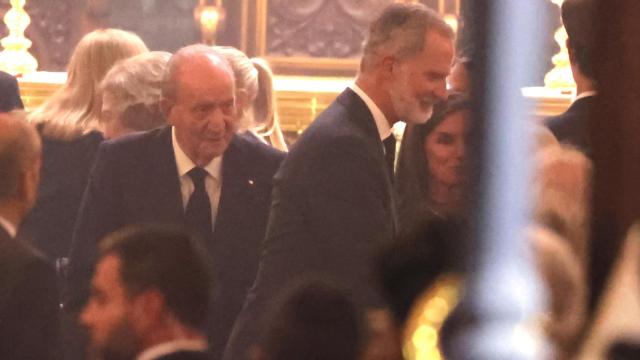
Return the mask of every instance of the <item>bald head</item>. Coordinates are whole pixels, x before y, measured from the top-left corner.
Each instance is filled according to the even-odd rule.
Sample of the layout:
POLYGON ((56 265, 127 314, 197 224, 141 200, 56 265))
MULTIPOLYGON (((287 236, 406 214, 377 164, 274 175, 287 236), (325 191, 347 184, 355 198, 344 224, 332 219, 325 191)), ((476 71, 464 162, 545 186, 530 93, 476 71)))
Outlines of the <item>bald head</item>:
POLYGON ((13 112, 9 113, 0 113, 0 175, 0 202, 10 200, 19 195, 22 186, 21 182, 26 173, 30 172, 39 167, 41 150, 41 146, 40 139, 34 127, 26 121, 23 113, 19 112, 13 112))
POLYGON ((178 85, 182 73, 194 71, 196 67, 214 67, 224 71, 228 71, 233 78, 233 72, 227 61, 212 47, 201 44, 197 44, 184 47, 178 50, 170 59, 167 65, 163 81, 162 98, 167 100, 174 101, 177 99, 178 85))

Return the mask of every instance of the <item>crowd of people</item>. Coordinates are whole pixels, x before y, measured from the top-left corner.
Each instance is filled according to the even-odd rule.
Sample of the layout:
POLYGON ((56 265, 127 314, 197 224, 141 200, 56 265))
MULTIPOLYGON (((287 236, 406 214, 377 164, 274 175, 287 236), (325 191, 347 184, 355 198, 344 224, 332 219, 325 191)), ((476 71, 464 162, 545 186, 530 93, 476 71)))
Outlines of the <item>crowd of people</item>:
MULTIPOLYGON (((188 45, 172 53, 150 51, 136 34, 111 28, 87 33, 71 55, 66 84, 38 108, 25 115, 15 79, 2 73, 0 82, 0 359, 82 359, 351 360, 403 359, 403 331, 414 308, 443 274, 464 275, 461 257, 468 257, 465 236, 469 215, 473 120, 471 86, 474 70, 471 59, 455 54, 455 33, 439 15, 420 4, 392 4, 386 8, 369 26, 357 77, 289 148, 278 122, 272 73, 267 62, 226 46, 188 45), (391 131, 394 123, 407 123, 400 142, 391 131)), ((588 240, 591 152, 587 137, 589 107, 597 93, 588 56, 590 0, 566 0, 562 7, 572 68, 577 85, 577 98, 565 114, 532 124, 535 204, 530 227, 522 232, 549 299, 540 324, 554 359, 575 359, 587 331, 588 262, 591 255, 588 240)), ((442 351, 448 356, 446 334, 459 325, 454 316, 442 329, 442 351)), ((611 353, 618 359, 634 358, 634 349, 611 353)))

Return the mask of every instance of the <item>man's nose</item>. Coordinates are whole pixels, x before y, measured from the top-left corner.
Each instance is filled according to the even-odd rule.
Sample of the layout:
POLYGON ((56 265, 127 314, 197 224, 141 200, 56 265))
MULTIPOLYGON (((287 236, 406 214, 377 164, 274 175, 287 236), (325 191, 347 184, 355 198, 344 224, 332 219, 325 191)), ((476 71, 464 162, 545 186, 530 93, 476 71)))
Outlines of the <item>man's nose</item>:
POLYGON ((442 80, 444 81, 439 81, 435 88, 434 93, 437 98, 442 101, 446 100, 447 96, 447 93, 446 80, 442 80))
POLYGON ((214 131, 220 131, 224 130, 225 126, 225 122, 226 116, 220 108, 215 108, 217 109, 212 110, 210 114, 208 115, 207 120, 207 128, 214 131))

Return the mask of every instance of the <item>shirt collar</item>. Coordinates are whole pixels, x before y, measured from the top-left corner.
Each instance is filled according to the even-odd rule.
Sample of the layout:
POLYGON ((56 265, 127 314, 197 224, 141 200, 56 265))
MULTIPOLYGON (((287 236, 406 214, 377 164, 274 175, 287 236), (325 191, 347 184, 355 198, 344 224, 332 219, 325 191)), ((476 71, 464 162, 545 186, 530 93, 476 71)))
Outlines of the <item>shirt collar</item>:
POLYGON ((207 343, 203 340, 182 340, 177 340, 163 343, 150 347, 139 354, 136 358, 136 360, 150 360, 157 359, 163 356, 180 351, 207 351, 207 343))
POLYGON ((379 135, 382 140, 386 139, 387 137, 391 135, 391 127, 386 117, 383 113, 375 103, 357 84, 353 83, 350 87, 364 102, 373 116, 379 135))
POLYGON ((583 98, 590 97, 597 95, 597 92, 595 91, 584 91, 575 97, 573 101, 575 102, 576 101, 583 98))
POLYGON ((13 238, 16 236, 17 232, 15 225, 14 225, 4 217, 0 216, 0 227, 4 228, 11 238, 13 238))
MULTIPOLYGON (((181 177, 185 175, 192 169, 196 166, 194 162, 190 159, 182 149, 177 141, 175 133, 175 129, 176 128, 172 127, 172 142, 176 163, 179 176, 181 177)), ((220 179, 222 156, 217 156, 208 164, 203 168, 209 175, 216 179, 220 179)))

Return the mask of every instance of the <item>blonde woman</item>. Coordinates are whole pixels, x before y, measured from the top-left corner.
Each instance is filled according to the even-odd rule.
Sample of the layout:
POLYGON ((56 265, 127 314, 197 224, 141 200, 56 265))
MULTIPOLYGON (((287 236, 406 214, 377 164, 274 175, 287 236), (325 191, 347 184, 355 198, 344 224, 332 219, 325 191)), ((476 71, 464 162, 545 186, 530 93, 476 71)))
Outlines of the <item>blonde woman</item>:
POLYGON ((101 98, 99 92, 99 86, 105 75, 117 61, 148 51, 143 41, 136 34, 116 29, 104 29, 94 31, 84 36, 74 50, 68 65, 68 78, 66 83, 40 107, 36 109, 27 118, 36 125, 43 138, 43 161, 39 197, 31 214, 25 222, 21 230, 26 239, 30 239, 53 262, 67 254, 76 215, 94 156, 103 137, 100 131, 100 122, 101 98))
POLYGON ((241 129, 247 130, 279 150, 288 151, 280 126, 276 107, 275 94, 273 86, 273 74, 267 62, 259 58, 250 59, 242 52, 236 48, 224 46, 216 46, 215 49, 228 61, 234 72, 236 83, 236 103, 241 129))

